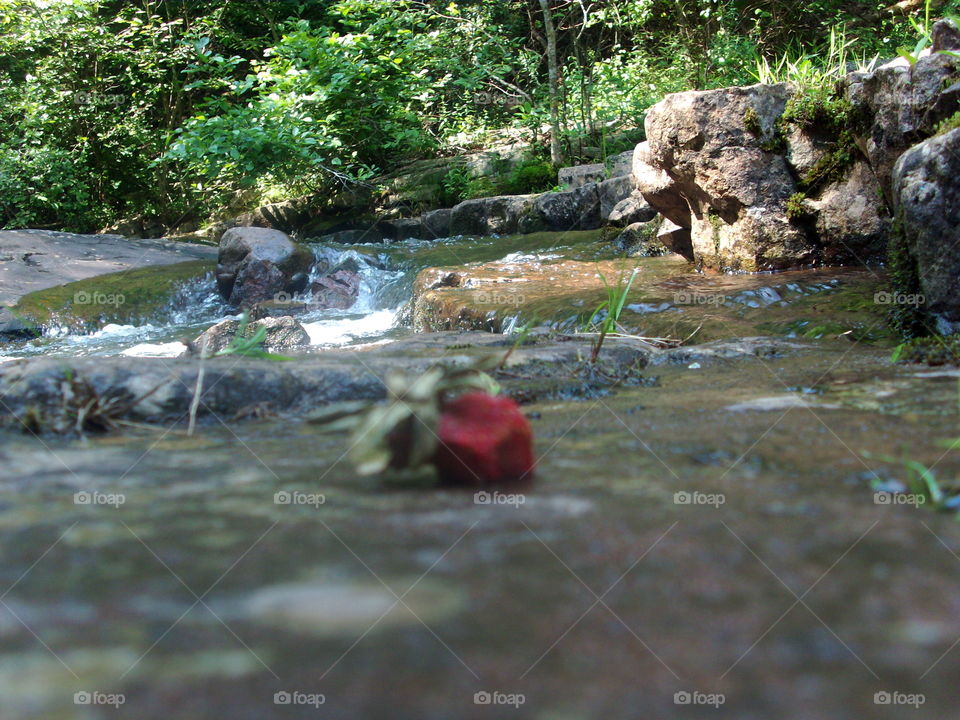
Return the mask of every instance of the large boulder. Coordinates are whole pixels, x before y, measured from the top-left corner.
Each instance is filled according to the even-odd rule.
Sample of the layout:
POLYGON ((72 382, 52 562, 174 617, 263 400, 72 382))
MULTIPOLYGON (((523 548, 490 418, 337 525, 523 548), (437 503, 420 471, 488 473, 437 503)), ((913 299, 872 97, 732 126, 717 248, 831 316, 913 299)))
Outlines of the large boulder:
POLYGON ((895 289, 906 296, 903 301, 910 302, 909 294, 917 290, 923 295, 925 309, 934 317, 941 332, 956 332, 960 327, 960 128, 932 138, 910 149, 898 160, 893 173, 893 188, 896 211, 902 227, 904 248, 909 257, 894 259, 903 273, 905 266, 912 269, 913 278, 894 278, 902 284, 895 289))
POLYGON ((933 134, 937 125, 960 108, 960 81, 957 76, 960 60, 941 51, 960 51, 960 33, 953 21, 941 20, 933 28, 934 43, 931 54, 921 58, 912 66, 906 61, 889 63, 870 73, 852 73, 846 79, 846 97, 853 104, 855 116, 865 120, 866 131, 858 134, 858 142, 880 182, 885 196, 892 203, 892 180, 893 168, 901 154, 917 142, 933 134))
MULTIPOLYGON (((787 202, 796 191, 796 183, 784 156, 774 151, 768 141, 777 133, 778 125, 792 90, 785 84, 672 94, 649 111, 646 122, 650 164, 669 175, 670 208, 675 217, 662 213, 683 228, 682 201, 690 207, 689 223, 693 256, 701 264, 725 270, 744 271, 774 270, 806 264, 813 260, 816 248, 808 239, 805 232, 787 219, 787 202)), ((643 195, 659 210, 653 193, 643 195)))
MULTIPOLYGON (((292 317, 268 317, 250 322, 246 327, 243 337, 250 338, 262 328, 266 328, 266 336, 262 347, 268 352, 275 353, 301 349, 310 345, 310 337, 301 324, 292 317)), ((234 341, 240 328, 240 320, 228 318, 209 328, 188 345, 184 356, 203 354, 208 357, 225 349, 234 341)))
POLYGON ((315 259, 310 250, 293 242, 287 235, 279 231, 263 228, 245 227, 228 229, 223 235, 220 242, 216 275, 218 289, 222 297, 233 306, 246 308, 272 298, 279 293, 298 293, 306 287, 309 271, 315 259))

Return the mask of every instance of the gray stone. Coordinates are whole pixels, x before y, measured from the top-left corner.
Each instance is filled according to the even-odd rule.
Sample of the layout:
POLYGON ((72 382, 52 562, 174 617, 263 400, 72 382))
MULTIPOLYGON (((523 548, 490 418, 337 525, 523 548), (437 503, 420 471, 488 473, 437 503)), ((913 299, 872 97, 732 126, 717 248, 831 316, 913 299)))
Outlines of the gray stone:
POLYGON ((546 229, 555 231, 586 230, 599 228, 602 223, 600 205, 600 192, 597 184, 591 183, 566 192, 544 193, 535 199, 535 209, 546 229))
POLYGON ((606 217, 606 223, 614 227, 626 227, 635 223, 642 223, 652 221, 658 213, 645 199, 639 190, 633 190, 630 195, 615 206, 606 217))
POLYGON ((897 162, 894 172, 894 194, 898 216, 902 223, 907 249, 915 262, 926 309, 940 322, 941 328, 952 329, 960 320, 960 128, 919 144, 908 151, 897 162))
POLYGON ((671 251, 658 239, 658 232, 662 223, 661 219, 647 222, 636 222, 625 227, 615 241, 618 247, 632 257, 650 257, 663 255, 671 251))
MULTIPOLYGON (((279 317, 267 317, 249 322, 244 337, 250 337, 262 327, 266 329, 266 336, 263 347, 267 352, 278 353, 300 349, 310 345, 309 335, 300 323, 289 315, 279 317)), ((227 348, 236 337, 240 323, 238 319, 229 318, 219 322, 199 335, 188 347, 185 356, 204 354, 208 356, 215 354, 227 348)))
POLYGON ((931 33, 932 38, 931 51, 935 53, 946 51, 955 51, 960 50, 960 30, 954 20, 950 19, 941 19, 936 22, 933 27, 931 33))
POLYGON ((562 187, 572 190, 591 183, 601 182, 607 178, 607 170, 605 164, 590 164, 561 168, 558 173, 558 184, 562 187))
POLYGON ((287 235, 279 231, 262 228, 246 227, 229 229, 221 238, 217 269, 217 284, 222 297, 233 305, 240 307, 250 307, 259 302, 271 299, 279 292, 294 293, 303 290, 306 283, 306 275, 315 260, 310 250, 293 242, 287 235))
POLYGON ((424 235, 426 239, 432 239, 445 238, 451 236, 451 227, 452 209, 441 209, 424 213, 420 218, 424 229, 424 235))
POLYGON ((822 262, 829 265, 858 264, 872 264, 880 262, 885 258, 888 239, 892 226, 892 220, 881 194, 879 182, 867 163, 860 159, 844 179, 829 185, 821 194, 819 199, 807 201, 808 206, 817 214, 816 223, 817 235, 823 247, 822 262))
MULTIPOLYGON (((960 60, 944 54, 931 54, 918 60, 914 66, 884 66, 871 73, 852 73, 845 81, 847 99, 853 104, 855 115, 867 119, 866 133, 858 133, 858 144, 868 160, 880 183, 888 203, 893 204, 892 187, 893 168, 900 156, 918 140, 933 134, 937 125, 960 108, 960 84, 955 80, 960 60)), ((947 42, 948 33, 940 42, 947 42)))
POLYGON ((497 235, 531 232, 542 229, 542 222, 534 209, 538 195, 520 195, 518 196, 500 196, 463 201, 451 210, 450 235, 497 235))
POLYGON ((613 177, 598 184, 598 188, 600 203, 600 211, 601 219, 606 222, 616 206, 631 196, 634 189, 634 180, 632 174, 613 177))

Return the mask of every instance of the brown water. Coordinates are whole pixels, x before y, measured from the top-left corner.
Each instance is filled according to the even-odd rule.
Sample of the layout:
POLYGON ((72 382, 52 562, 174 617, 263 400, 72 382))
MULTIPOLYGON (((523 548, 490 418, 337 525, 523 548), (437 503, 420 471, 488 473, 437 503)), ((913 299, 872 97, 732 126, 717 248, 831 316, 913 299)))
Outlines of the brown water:
POLYGON ((686 361, 646 367, 647 384, 589 400, 534 403, 539 478, 520 503, 477 504, 473 494, 413 488, 357 478, 342 458, 346 440, 290 420, 206 426, 196 438, 168 428, 77 441, 2 435, 0 497, 0 690, 3 720, 286 718, 770 718, 952 718, 960 636, 960 530, 953 516, 909 505, 875 504, 871 483, 904 480, 904 468, 863 456, 865 452, 908 457, 930 466, 943 482, 956 479, 960 457, 937 443, 959 434, 957 376, 889 365, 888 350, 844 340, 799 340, 794 350, 721 360, 693 352, 686 361), (74 703, 74 692, 123 693, 120 708, 74 703), (123 505, 76 504, 75 492, 123 493, 123 505), (924 695, 920 708, 874 703, 878 692, 924 695), (518 706, 475 704, 475 694, 485 692, 518 706), (685 692, 718 705, 677 705, 685 692), (292 504, 277 503, 277 492, 291 492, 292 504))

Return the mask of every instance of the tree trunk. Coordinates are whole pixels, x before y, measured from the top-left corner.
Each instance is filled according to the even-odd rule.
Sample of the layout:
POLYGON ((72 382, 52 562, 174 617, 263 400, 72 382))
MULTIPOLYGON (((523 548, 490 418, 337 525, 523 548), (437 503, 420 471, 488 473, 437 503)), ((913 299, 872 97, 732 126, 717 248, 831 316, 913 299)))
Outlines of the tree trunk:
POLYGON ((558 166, 562 164, 563 158, 561 149, 560 126, 560 82, 557 52, 557 40, 556 31, 551 12, 549 0, 539 0, 543 14, 547 43, 547 53, 550 99, 551 129, 551 162, 558 166))

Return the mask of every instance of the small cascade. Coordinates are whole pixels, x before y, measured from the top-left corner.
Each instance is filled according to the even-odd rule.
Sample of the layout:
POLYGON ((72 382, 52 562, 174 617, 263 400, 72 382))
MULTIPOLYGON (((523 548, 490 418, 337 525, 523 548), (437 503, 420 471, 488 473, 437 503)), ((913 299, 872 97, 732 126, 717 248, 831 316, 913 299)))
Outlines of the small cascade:
MULTIPOLYGON (((36 340, 5 344, 0 352, 0 361, 21 357, 46 356, 93 356, 176 357, 185 349, 182 340, 194 338, 208 327, 223 319, 237 316, 236 311, 225 303, 216 290, 215 277, 212 272, 181 284, 165 304, 152 315, 127 324, 110 323, 94 331, 82 331, 74 327, 55 325, 44 327, 42 337, 36 340)), ((359 276, 359 290, 355 304, 346 309, 316 308, 298 316, 316 347, 328 348, 378 340, 396 335, 400 330, 395 327, 397 312, 410 297, 411 269, 399 269, 394 261, 371 246, 371 251, 325 245, 313 247, 317 262, 311 272, 310 285, 326 273, 347 268, 359 276)))

